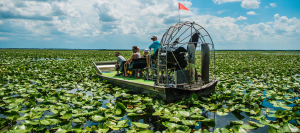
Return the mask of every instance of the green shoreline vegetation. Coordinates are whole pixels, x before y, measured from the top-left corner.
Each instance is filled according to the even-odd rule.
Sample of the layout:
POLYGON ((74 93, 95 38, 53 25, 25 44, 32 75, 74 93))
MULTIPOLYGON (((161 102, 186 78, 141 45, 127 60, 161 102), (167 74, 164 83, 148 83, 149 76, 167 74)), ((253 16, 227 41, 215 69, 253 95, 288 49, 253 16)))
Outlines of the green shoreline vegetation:
MULTIPOLYGON (((174 102, 168 103, 145 94, 129 94, 129 88, 120 88, 100 79, 96 72, 92 63, 94 61, 112 61, 116 60, 114 51, 82 50, 36 50, 0 49, 0 73, 1 77, 0 86, 0 132, 56 132, 60 133, 75 132, 149 132, 191 132, 198 133, 211 131, 216 133, 239 132, 252 132, 267 131, 271 133, 280 132, 299 132, 300 124, 300 102, 299 98, 300 66, 300 51, 217 51, 213 75, 220 80, 216 88, 216 92, 209 97, 203 97, 199 98, 195 95, 189 98, 174 102), (226 119, 222 121, 224 126, 218 126, 218 118, 226 118, 230 115, 234 115, 234 119, 226 119), (218 117, 212 118, 206 116, 207 111, 218 117)), ((132 51, 121 51, 121 55, 128 59, 132 51)), ((198 51, 196 59, 200 60, 200 52, 198 51)), ((200 69, 200 61, 195 66, 200 69)))

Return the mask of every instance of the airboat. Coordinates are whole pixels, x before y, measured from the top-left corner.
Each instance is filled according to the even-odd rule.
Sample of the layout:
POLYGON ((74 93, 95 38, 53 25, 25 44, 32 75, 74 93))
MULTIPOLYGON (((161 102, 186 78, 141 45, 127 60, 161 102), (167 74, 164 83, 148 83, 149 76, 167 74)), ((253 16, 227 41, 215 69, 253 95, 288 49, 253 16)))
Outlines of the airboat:
POLYGON ((131 77, 116 76, 115 65, 116 61, 107 61, 93 62, 98 75, 103 79, 112 84, 124 88, 129 89, 137 93, 148 94, 162 98, 167 101, 183 100, 183 98, 187 98, 196 93, 198 97, 207 96, 215 92, 215 87, 218 81, 214 76, 215 52, 214 45, 211 37, 207 31, 200 25, 194 22, 187 21, 185 22, 180 22, 170 27, 163 35, 157 52, 150 55, 148 59, 149 60, 148 67, 147 66, 146 58, 133 59, 128 69, 135 75, 143 73, 142 77, 135 76, 131 77), (154 54, 156 54, 156 58, 154 58, 154 54), (197 71, 201 71, 198 75, 197 71))

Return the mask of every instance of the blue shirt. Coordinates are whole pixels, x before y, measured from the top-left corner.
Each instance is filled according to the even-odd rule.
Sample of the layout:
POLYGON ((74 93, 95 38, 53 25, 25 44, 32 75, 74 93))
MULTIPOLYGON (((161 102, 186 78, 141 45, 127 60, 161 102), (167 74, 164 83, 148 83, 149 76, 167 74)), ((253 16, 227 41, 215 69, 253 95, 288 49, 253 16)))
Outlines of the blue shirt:
POLYGON ((156 51, 159 47, 160 43, 159 41, 155 41, 148 47, 150 48, 154 48, 154 53, 153 53, 154 55, 156 51))

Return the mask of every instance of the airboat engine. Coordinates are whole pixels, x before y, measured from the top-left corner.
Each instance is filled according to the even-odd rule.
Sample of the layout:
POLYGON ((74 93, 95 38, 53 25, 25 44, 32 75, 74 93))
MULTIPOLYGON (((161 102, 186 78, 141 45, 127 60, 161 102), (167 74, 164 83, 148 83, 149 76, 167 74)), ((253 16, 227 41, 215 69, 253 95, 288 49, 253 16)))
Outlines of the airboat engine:
POLYGON ((209 69, 210 65, 210 61, 214 61, 214 45, 212 40, 208 32, 201 26, 193 22, 187 21, 185 22, 180 22, 175 25, 170 27, 163 36, 161 42, 160 46, 158 50, 158 62, 156 70, 158 73, 156 79, 157 86, 158 85, 185 89, 189 88, 202 86, 210 82, 209 75, 210 74, 209 69), (197 75, 197 69, 201 71, 201 75, 197 75), (201 53, 196 53, 201 49, 201 53), (199 67, 196 66, 201 66, 201 70, 199 67), (213 58, 213 60, 209 59, 213 58))
POLYGON ((163 47, 162 50, 165 51, 166 51, 167 55, 167 67, 169 68, 173 68, 173 70, 180 70, 180 68, 185 68, 187 65, 187 61, 185 59, 185 52, 187 52, 187 50, 185 48, 181 47, 174 47, 166 48, 168 47, 163 47))

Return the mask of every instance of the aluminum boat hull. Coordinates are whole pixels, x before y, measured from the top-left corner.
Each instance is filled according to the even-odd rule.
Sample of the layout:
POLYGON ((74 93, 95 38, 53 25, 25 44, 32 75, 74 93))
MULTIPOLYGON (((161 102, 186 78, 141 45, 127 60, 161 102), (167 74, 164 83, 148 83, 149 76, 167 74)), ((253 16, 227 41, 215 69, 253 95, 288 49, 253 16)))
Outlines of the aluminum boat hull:
POLYGON ((107 62, 93 62, 94 66, 95 66, 98 73, 99 77, 105 80, 114 85, 119 87, 128 89, 136 93, 147 94, 148 94, 155 97, 159 97, 167 101, 170 101, 181 100, 184 98, 188 98, 194 94, 195 93, 199 97, 203 96, 207 96, 215 92, 215 87, 217 84, 218 80, 212 80, 208 83, 198 88, 188 89, 172 88, 147 84, 136 82, 131 80, 127 80, 123 78, 122 78, 107 76, 103 72, 104 68, 106 70, 114 70, 110 67, 114 66, 115 61, 111 61, 107 62), (101 66, 105 66, 106 67, 101 67, 101 66))

